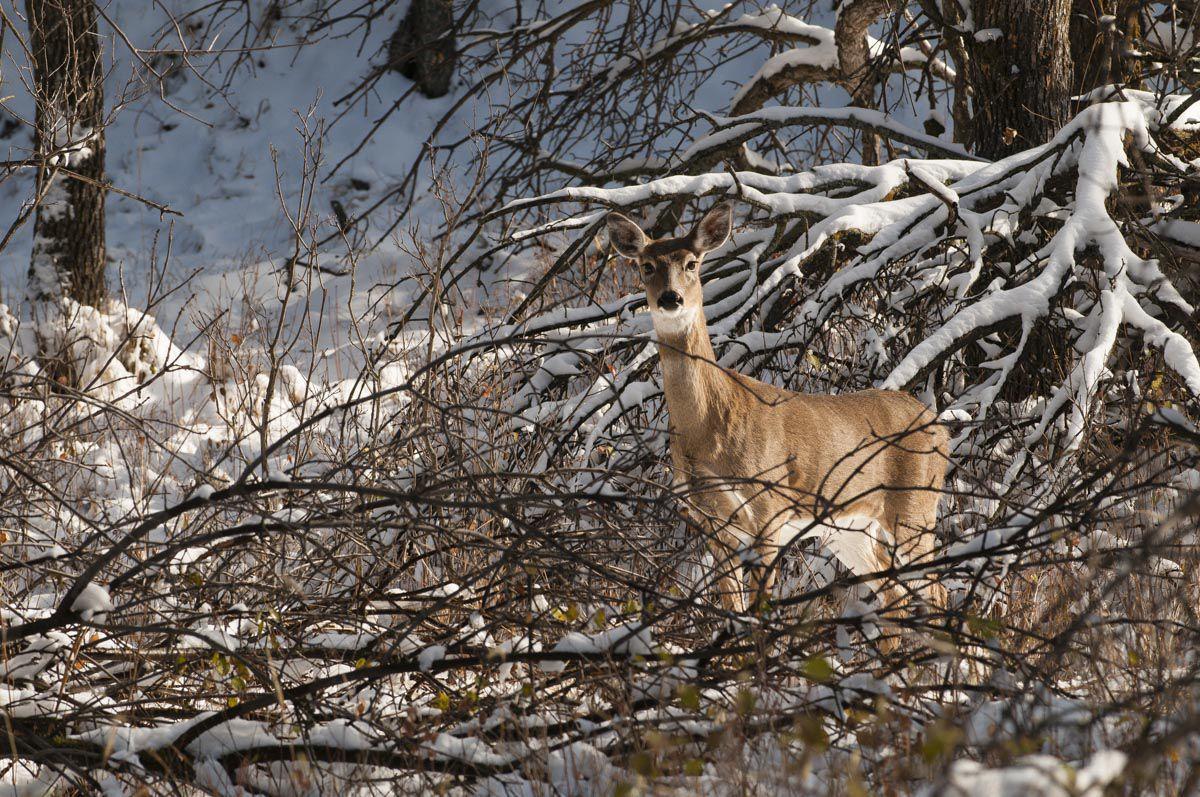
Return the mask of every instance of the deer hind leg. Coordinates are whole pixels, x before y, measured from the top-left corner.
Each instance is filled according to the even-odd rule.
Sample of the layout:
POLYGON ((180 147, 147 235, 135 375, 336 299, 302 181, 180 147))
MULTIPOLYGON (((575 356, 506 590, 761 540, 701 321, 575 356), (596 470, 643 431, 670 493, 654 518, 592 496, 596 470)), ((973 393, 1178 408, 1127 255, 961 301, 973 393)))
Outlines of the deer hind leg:
POLYGON ((758 529, 753 541, 753 566, 747 569, 752 573, 751 591, 754 597, 754 605, 758 606, 773 596, 775 583, 778 576, 778 559, 783 549, 790 540, 789 534, 797 524, 792 514, 779 511, 775 520, 767 522, 758 529))
POLYGON ((749 585, 755 607, 761 606, 773 596, 774 586, 777 575, 776 561, 779 553, 779 547, 768 542, 756 544, 755 549, 755 563, 751 569, 752 577, 749 585))

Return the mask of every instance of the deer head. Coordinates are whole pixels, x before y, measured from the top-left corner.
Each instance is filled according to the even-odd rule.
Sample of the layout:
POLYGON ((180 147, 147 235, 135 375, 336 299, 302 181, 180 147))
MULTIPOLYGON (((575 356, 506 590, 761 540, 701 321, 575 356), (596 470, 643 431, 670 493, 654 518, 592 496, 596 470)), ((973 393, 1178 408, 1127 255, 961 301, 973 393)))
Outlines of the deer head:
POLYGON ((680 237, 649 239, 639 226, 621 213, 613 212, 607 216, 607 225, 611 241, 621 255, 634 261, 639 269, 656 330, 660 336, 677 336, 686 332, 696 320, 698 314, 702 317, 703 299, 699 275, 701 263, 705 254, 725 243, 731 234, 732 212, 730 204, 723 202, 711 209, 688 234, 680 237))

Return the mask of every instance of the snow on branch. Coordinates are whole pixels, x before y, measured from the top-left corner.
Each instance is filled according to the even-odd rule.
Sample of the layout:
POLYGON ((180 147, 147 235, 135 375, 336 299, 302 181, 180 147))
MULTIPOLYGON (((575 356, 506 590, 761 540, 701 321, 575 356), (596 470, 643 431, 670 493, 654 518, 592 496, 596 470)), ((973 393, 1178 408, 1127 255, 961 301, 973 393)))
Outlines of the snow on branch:
POLYGON ((742 115, 759 110, 770 99, 795 86, 809 83, 828 82, 844 86, 857 101, 867 98, 874 85, 869 66, 872 62, 883 62, 885 72, 931 67, 935 75, 947 80, 953 80, 953 71, 939 59, 931 59, 918 48, 902 47, 895 51, 866 32, 869 26, 892 9, 893 4, 884 0, 858 0, 840 4, 835 29, 810 25, 777 9, 772 10, 792 28, 803 30, 805 46, 787 50, 769 58, 749 81, 738 88, 731 101, 732 114, 742 115))
MULTIPOLYGON (((507 205, 505 213, 573 201, 652 213, 657 206, 706 197, 729 197, 737 202, 746 223, 730 245, 710 256, 705 285, 706 314, 724 365, 757 369, 787 351, 814 351, 818 359, 851 357, 845 374, 856 382, 894 388, 917 388, 977 344, 990 352, 972 380, 934 398, 945 416, 982 422, 1022 368, 1036 331, 1052 325, 1072 341, 1073 366, 1044 397, 1021 444, 1028 449, 1040 443, 1058 417, 1068 418, 1057 445, 1077 447, 1114 356, 1128 349, 1131 335, 1157 350, 1192 398, 1200 396, 1200 367, 1190 343, 1173 327, 1173 319, 1193 310, 1155 261, 1135 252, 1133 227, 1111 210, 1132 153, 1174 167, 1153 139, 1144 103, 1102 102, 1085 109, 1050 142, 989 165, 965 158, 897 161, 877 167, 838 163, 783 177, 748 171, 678 175, 618 188, 573 187, 507 205), (782 288, 798 279, 804 299, 785 322, 774 321, 782 288), (933 321, 917 333, 900 322, 915 312, 933 321)), ((581 456, 629 422, 630 413, 654 404, 657 389, 646 387, 647 326, 629 313, 640 307, 637 294, 607 305, 531 319, 518 328, 546 337, 545 363, 596 346, 621 362, 614 374, 586 382, 564 370, 518 394, 518 410, 541 420, 559 414, 587 434, 581 456), (562 399, 546 400, 548 385, 575 384, 562 399), (623 332, 630 339, 616 348, 603 341, 623 332)), ((867 125, 917 146, 935 146, 927 137, 900 128, 876 112, 857 109, 774 108, 716 123, 717 130, 691 146, 683 162, 694 163, 706 153, 749 140, 762 131, 815 121, 867 125)), ((599 215, 590 209, 554 223, 547 231, 592 223, 599 215)))

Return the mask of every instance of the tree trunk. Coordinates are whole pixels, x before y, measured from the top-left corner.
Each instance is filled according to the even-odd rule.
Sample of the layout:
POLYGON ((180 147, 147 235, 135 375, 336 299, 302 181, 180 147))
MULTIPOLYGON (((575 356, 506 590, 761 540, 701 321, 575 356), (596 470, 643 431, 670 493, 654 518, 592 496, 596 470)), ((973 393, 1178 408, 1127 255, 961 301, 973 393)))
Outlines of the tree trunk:
POLYGON ((1069 33, 1070 0, 981 0, 972 5, 976 32, 966 40, 970 53, 970 82, 974 92, 972 129, 974 150, 983 157, 998 158, 1047 142, 1069 118, 1074 75, 1069 33))
POLYGON ((1125 52, 1134 50, 1142 37, 1140 19, 1141 3, 1134 0, 1074 0, 1070 21, 1070 45, 1074 63, 1074 91, 1079 95, 1103 85, 1120 83, 1129 88, 1137 88, 1129 83, 1130 76, 1136 78, 1138 71, 1128 74, 1124 60, 1125 52))
POLYGON ((54 301, 65 295, 84 305, 98 306, 106 296, 105 267, 104 188, 103 73, 94 0, 26 0, 36 97, 36 153, 41 162, 37 179, 38 205, 34 225, 34 243, 29 272, 30 294, 34 300, 54 301))
POLYGON ((389 66, 417 83, 421 93, 430 98, 442 97, 449 91, 455 68, 457 55, 452 4, 449 0, 413 0, 407 13, 389 42, 389 66))

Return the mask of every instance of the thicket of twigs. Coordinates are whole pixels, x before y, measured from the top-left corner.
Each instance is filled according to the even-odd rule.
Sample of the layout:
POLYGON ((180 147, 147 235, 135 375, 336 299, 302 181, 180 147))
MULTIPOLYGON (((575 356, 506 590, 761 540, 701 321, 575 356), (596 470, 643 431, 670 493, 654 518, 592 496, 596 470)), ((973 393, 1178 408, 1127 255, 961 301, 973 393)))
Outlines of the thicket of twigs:
MULTIPOLYGON (((469 191, 443 194, 438 234, 412 242, 422 291, 398 323, 358 351, 361 372, 332 385, 301 367, 309 353, 283 311, 233 329, 215 322, 188 352, 141 310, 73 307, 56 335, 85 381, 76 389, 47 378, 20 320, 6 315, 0 422, 0 509, 5 777, 28 788, 233 794, 462 793, 971 793, 992 783, 1059 783, 1065 793, 1185 793, 1195 787, 1199 724, 1196 516, 1200 516, 1194 290, 1185 276, 1196 260, 1188 143, 1200 118, 1165 91, 1099 96, 1049 143, 989 164, 872 111, 808 107, 800 101, 780 108, 749 107, 750 82, 726 120, 676 113, 705 78, 695 43, 717 39, 721 58, 767 41, 819 48, 834 35, 780 12, 722 12, 687 27, 669 10, 616 25, 613 3, 587 3, 542 22, 506 18, 503 34, 471 4, 461 10, 462 104, 503 85, 515 94, 470 140, 483 154, 469 191), (800 391, 842 392, 879 384, 913 390, 941 412, 955 439, 933 570, 952 591, 949 609, 915 614, 879 604, 856 576, 813 547, 790 551, 773 601, 735 618, 718 606, 705 542, 680 514, 665 461, 666 421, 645 302, 599 236, 605 210, 619 208, 663 232, 720 197, 736 202, 736 235, 705 263, 706 312, 721 363, 800 391), (838 162, 812 130, 864 131, 906 157, 874 166, 838 162), (547 78, 539 57, 561 37, 581 57, 547 78), (468 286, 500 276, 492 302, 475 308, 468 286), (681 64, 674 85, 653 79, 663 63, 681 64), (623 144, 575 157, 611 133, 623 144), (629 58, 629 41, 658 42, 629 58), (755 151, 778 146, 774 167, 755 151), (603 104, 616 85, 628 102, 603 104)), ((290 218, 298 244, 285 273, 287 302, 303 303, 316 278, 304 264, 355 259, 368 244, 363 206, 338 236, 303 202, 290 218)), ((357 35, 382 7, 334 5, 321 15, 286 17, 300 31, 357 35)), ((932 86, 943 65, 919 45, 921 25, 896 22, 894 71, 914 70, 932 86)), ((416 176, 378 199, 415 196, 416 176)), ((838 154, 853 158, 862 141, 847 135, 838 154)))

